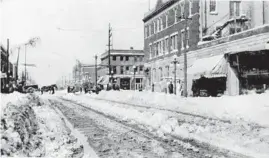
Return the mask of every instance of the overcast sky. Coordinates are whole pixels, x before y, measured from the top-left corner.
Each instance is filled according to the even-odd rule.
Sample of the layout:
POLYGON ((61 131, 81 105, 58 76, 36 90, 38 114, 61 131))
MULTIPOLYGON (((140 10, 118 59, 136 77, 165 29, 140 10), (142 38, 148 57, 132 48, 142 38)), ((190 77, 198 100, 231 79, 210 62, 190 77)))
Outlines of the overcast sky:
MULTIPOLYGON (((128 49, 132 46, 135 49, 143 49, 143 24, 142 20, 144 13, 148 11, 149 5, 149 0, 2 0, 0 7, 0 38, 2 44, 6 47, 6 39, 9 38, 11 47, 13 54, 10 59, 15 62, 17 55, 17 51, 16 47, 26 42, 33 37, 38 37, 41 39, 34 48, 27 47, 27 63, 36 64, 37 68, 28 68, 31 75, 39 84, 49 84, 53 83, 62 76, 72 72, 72 67, 77 59, 83 62, 92 64, 94 61, 94 55, 103 53, 107 49, 108 35, 108 24, 111 23, 113 34, 113 48, 122 49, 128 49)), ((22 47, 20 52, 20 63, 24 63, 24 47, 22 47)), ((155 6, 156 0, 150 0, 151 8, 155 6)))

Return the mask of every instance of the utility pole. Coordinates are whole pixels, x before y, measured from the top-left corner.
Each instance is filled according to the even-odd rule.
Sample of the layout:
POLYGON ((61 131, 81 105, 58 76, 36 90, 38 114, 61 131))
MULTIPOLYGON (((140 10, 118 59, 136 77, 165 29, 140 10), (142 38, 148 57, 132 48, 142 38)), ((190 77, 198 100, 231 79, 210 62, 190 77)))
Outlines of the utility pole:
MULTIPOLYGON (((187 37, 188 29, 187 30, 188 26, 188 20, 192 20, 192 18, 190 18, 186 17, 186 14, 181 15, 183 16, 180 16, 180 20, 181 19, 185 20, 184 33, 184 55, 183 53, 184 57, 184 97, 187 97, 188 93, 187 95, 187 50, 188 52, 186 45, 187 47, 187 41, 188 41, 187 37)), ((184 12, 185 14, 185 12, 187 9, 186 0, 183 2, 185 3, 184 8, 185 11, 184 12)), ((189 36, 188 37, 189 39, 189 36)))
POLYGON ((25 44, 25 77, 24 75, 25 81, 25 85, 26 83, 26 48, 27 44, 25 44))
POLYGON ((7 84, 9 84, 9 39, 7 39, 7 84))
POLYGON ((97 88, 97 55, 95 55, 95 82, 97 88))
POLYGON ((17 84, 18 76, 19 76, 18 73, 19 60, 20 48, 19 46, 18 49, 18 53, 16 65, 16 82, 17 84))
POLYGON ((110 22, 109 24, 108 39, 108 59, 109 73, 109 77, 111 77, 111 62, 110 53, 111 41, 112 33, 112 29, 110 25, 110 22))

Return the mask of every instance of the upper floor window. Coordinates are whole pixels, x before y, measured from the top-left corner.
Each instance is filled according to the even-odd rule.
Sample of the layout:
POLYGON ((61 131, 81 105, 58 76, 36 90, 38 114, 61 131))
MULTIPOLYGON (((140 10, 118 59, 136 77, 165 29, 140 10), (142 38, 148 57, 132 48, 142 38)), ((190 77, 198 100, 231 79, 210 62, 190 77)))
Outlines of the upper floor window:
POLYGON ((189 15, 192 15, 194 11, 193 10, 193 4, 192 0, 189 0, 189 15))
POLYGON ((140 60, 142 63, 143 59, 143 56, 140 56, 140 60))
POLYGON ((123 61, 123 56, 120 56, 120 61, 123 61))
POLYGON ((143 71, 143 66, 140 66, 140 71, 143 71))
POLYGON ((126 66, 126 71, 129 71, 129 66, 126 66))
POLYGON ((169 50, 169 38, 166 38, 165 41, 165 52, 168 52, 169 50))
POLYGON ((209 10, 210 8, 210 12, 216 12, 216 0, 210 0, 210 5, 209 3, 210 7, 209 10))
POLYGON ((129 56, 126 56, 126 61, 129 61, 129 56))
POLYGON ((162 29, 162 21, 159 17, 158 22, 159 20, 159 31, 163 30, 162 29))
POLYGON ((116 56, 113 56, 113 60, 115 61, 116 60, 116 56))
POLYGON ((117 70, 116 66, 113 66, 113 74, 117 74, 117 70))
POLYGON ((187 28, 187 31, 185 35, 185 31, 186 30, 181 30, 181 49, 184 50, 185 48, 184 49, 184 44, 186 44, 186 48, 189 48, 189 28, 187 28), (186 35, 186 43, 185 41, 185 37, 186 35))
POLYGON ((177 22, 178 16, 177 12, 178 14, 178 7, 176 7, 175 6, 174 11, 175 17, 174 15, 175 19, 175 22, 177 22))
POLYGON ((241 5, 240 1, 231 1, 230 4, 230 16, 232 17, 236 16, 240 16, 240 3, 241 5))
POLYGON ((137 57, 135 55, 134 60, 135 63, 137 61, 137 57))
POLYGON ((122 75, 124 71, 124 67, 122 65, 120 68, 120 72, 122 75))
POLYGON ((185 11, 185 4, 182 2, 180 5, 180 12, 181 10, 180 15, 181 18, 180 19, 181 21, 185 19, 184 18, 185 14, 184 15, 185 11))

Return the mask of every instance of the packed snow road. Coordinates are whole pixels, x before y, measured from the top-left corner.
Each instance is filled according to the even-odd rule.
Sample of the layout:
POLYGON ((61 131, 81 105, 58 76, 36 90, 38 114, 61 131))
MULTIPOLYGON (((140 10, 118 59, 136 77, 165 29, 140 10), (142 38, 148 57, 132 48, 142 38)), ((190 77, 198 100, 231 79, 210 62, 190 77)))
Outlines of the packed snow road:
MULTIPOLYGON (((61 98, 51 98, 50 102, 62 112, 75 128, 79 129, 88 139, 88 141, 99 157, 246 157, 227 150, 217 148, 205 143, 200 143, 192 139, 184 139, 168 134, 164 137, 157 136, 159 135, 151 132, 141 124, 132 123, 131 125, 128 121, 125 121, 114 116, 103 113, 103 112, 70 100, 65 99, 61 98)), ((94 104, 99 101, 97 100, 91 104, 94 104)))

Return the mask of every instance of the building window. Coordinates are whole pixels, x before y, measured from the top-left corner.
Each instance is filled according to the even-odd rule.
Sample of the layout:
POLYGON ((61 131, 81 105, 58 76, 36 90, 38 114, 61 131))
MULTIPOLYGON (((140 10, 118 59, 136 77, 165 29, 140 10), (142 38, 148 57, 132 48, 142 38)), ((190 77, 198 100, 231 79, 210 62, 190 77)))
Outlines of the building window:
POLYGON ((143 56, 140 56, 140 62, 144 61, 143 60, 143 56))
POLYGON ((124 67, 122 65, 120 68, 120 72, 122 75, 124 71, 124 67))
POLYGON ((157 19, 156 24, 157 22, 157 27, 156 32, 159 32, 159 19, 157 19))
POLYGON ((167 66, 167 77, 169 77, 169 66, 167 66))
POLYGON ((180 12, 181 10, 180 14, 181 18, 180 19, 182 22, 184 19, 184 11, 185 5, 183 1, 180 5, 180 9, 181 7, 180 12))
POLYGON ((160 55, 159 54, 159 49, 158 51, 159 46, 159 42, 158 42, 155 44, 156 56, 160 55))
POLYGON ((210 12, 216 12, 216 0, 210 0, 210 12))
POLYGON ((113 60, 115 61, 116 60, 116 56, 113 56, 113 60))
POLYGON ((192 0, 189 0, 189 15, 191 16, 193 12, 193 4, 192 0))
POLYGON ((126 71, 129 71, 129 66, 126 66, 126 71))
POLYGON ((120 56, 120 61, 123 61, 123 56, 120 56))
POLYGON ((129 56, 126 56, 126 61, 129 61, 129 56))
POLYGON ((240 16, 240 3, 241 5, 240 1, 231 1, 230 4, 230 15, 231 17, 240 16))
POLYGON ((184 47, 184 43, 185 35, 184 30, 181 30, 181 48, 183 51, 184 47))
POLYGON ((134 62, 137 62, 137 58, 138 57, 134 56, 134 62))
POLYGON ((140 66, 140 71, 143 71, 143 66, 140 66))
POLYGON ((152 44, 150 44, 149 47, 149 55, 151 59, 153 56, 152 44))
POLYGON ((151 23, 151 35, 155 34, 154 33, 154 23, 151 23))
POLYGON ((177 12, 178 8, 179 7, 175 7, 174 12, 175 16, 174 14, 175 20, 175 24, 177 22, 178 16, 177 12))
POLYGON ((113 66, 113 74, 117 74, 117 71, 116 66, 113 66))
POLYGON ((168 27, 168 13, 166 13, 165 16, 165 28, 168 27))
POLYGON ((160 31, 164 30, 163 29, 163 21, 161 17, 160 19, 160 31))
POLYGON ((166 15, 163 15, 161 21, 162 19, 162 30, 166 28, 166 15))

